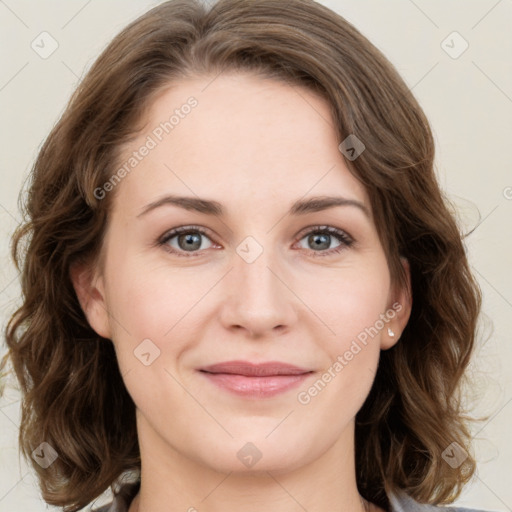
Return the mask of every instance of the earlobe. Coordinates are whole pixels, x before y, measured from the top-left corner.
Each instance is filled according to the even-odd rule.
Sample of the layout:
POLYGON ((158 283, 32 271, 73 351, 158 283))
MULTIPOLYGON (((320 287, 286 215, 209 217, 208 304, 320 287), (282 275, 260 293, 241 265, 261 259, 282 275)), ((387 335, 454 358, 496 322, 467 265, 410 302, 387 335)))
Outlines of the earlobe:
POLYGON ((401 287, 394 287, 393 292, 390 297, 390 301, 388 307, 389 314, 386 315, 390 318, 382 332, 381 339, 381 350, 386 350, 392 347, 399 341, 401 334, 405 328, 409 320, 412 308, 412 291, 410 269, 410 265, 408 261, 405 257, 401 257, 401 262, 405 272, 406 278, 406 285, 401 287))
POLYGON ((82 263, 77 263, 70 266, 70 277, 76 294, 81 307, 92 329, 100 336, 107 338, 111 338, 108 310, 106 305, 103 278, 102 276, 98 276, 91 270, 90 266, 82 263))

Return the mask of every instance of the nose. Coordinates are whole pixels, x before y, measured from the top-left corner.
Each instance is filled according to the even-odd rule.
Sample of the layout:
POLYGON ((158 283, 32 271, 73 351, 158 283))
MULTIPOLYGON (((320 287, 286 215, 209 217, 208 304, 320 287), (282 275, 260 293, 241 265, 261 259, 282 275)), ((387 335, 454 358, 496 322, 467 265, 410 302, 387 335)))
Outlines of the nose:
POLYGON ((233 256, 233 267, 224 280, 222 293, 223 301, 220 317, 222 323, 226 329, 233 331, 245 331, 251 338, 260 338, 288 330, 296 322, 298 300, 286 278, 287 274, 283 265, 279 265, 271 249, 264 248, 263 252, 252 262, 247 261, 236 252, 233 256))

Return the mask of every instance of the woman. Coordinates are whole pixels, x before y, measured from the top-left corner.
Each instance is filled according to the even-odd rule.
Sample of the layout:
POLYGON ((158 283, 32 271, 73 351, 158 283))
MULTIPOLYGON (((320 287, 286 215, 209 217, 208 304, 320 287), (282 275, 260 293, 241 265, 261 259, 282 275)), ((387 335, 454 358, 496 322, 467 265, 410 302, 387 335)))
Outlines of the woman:
POLYGON ((460 405, 461 384, 472 353, 482 295, 469 269, 460 234, 435 179, 433 138, 424 113, 390 62, 341 16, 309 0, 221 0, 209 8, 196 1, 179 0, 162 3, 131 24, 115 38, 86 75, 37 157, 27 205, 28 220, 14 235, 13 257, 20 263, 19 243, 30 234, 22 271, 24 302, 9 323, 6 334, 13 365, 24 394, 19 446, 37 470, 45 502, 79 511, 111 486, 116 496, 102 511, 221 510, 276 510, 425 511, 454 501, 475 471, 466 419, 460 405), (136 483, 120 485, 130 473, 137 476, 136 483))

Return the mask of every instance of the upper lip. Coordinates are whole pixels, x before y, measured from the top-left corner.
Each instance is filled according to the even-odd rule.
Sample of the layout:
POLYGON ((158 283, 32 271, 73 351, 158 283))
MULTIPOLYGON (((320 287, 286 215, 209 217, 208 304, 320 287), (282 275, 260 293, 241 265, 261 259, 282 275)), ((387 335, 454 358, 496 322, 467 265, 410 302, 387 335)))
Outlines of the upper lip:
POLYGON ((223 373, 250 376, 262 376, 285 375, 298 375, 310 372, 311 370, 306 369, 290 364, 277 361, 272 361, 260 363, 253 363, 246 361, 236 360, 218 363, 199 368, 200 371, 211 373, 223 373))

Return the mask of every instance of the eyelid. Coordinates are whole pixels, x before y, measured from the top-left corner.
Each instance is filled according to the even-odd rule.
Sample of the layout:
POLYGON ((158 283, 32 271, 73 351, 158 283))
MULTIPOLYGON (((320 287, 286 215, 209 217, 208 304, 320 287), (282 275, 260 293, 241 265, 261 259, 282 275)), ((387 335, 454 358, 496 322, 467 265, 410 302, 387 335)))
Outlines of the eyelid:
POLYGON ((311 232, 322 231, 328 231, 328 232, 339 236, 343 234, 344 235, 353 242, 356 240, 345 230, 331 225, 323 224, 313 224, 304 228, 296 235, 298 240, 299 240, 311 232))
POLYGON ((196 231, 201 233, 209 237, 210 237, 210 230, 201 226, 195 225, 182 225, 184 226, 179 226, 168 230, 162 235, 158 238, 158 242, 165 242, 177 235, 183 232, 191 232, 196 231))

